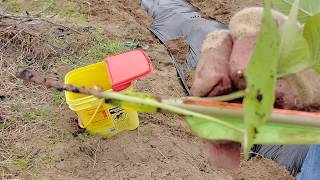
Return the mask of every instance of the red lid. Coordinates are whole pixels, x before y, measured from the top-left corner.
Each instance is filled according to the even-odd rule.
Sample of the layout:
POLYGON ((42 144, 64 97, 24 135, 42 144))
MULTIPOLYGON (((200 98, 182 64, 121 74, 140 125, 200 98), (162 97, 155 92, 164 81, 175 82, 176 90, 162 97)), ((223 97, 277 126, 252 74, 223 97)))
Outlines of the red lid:
POLYGON ((148 56, 144 51, 140 50, 134 50, 111 57, 109 57, 105 59, 108 69, 109 73, 112 83, 112 89, 115 91, 120 91, 130 86, 132 81, 136 80, 142 77, 148 75, 151 71, 152 73, 153 69, 150 58, 148 56))

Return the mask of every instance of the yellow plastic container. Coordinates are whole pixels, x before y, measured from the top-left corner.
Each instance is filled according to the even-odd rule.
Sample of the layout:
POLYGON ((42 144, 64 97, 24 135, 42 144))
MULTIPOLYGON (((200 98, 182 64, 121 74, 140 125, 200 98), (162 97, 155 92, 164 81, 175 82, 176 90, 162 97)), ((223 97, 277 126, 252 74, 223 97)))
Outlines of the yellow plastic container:
MULTIPOLYGON (((136 129, 139 125, 139 121, 137 112, 135 111, 113 106, 104 102, 104 100, 98 99, 92 96, 83 95, 70 92, 65 92, 66 100, 71 110, 75 111, 78 116, 78 122, 81 127, 86 129, 89 133, 94 134, 99 134, 105 137, 110 137, 116 134, 125 130, 132 130, 136 129)), ((112 84, 107 67, 107 62, 103 61, 101 62, 84 67, 76 69, 68 73, 65 78, 65 84, 71 84, 77 86, 83 86, 87 88, 92 88, 96 86, 106 91, 112 90, 112 84)), ((131 91, 133 86, 129 86, 129 87, 121 91, 131 91)))

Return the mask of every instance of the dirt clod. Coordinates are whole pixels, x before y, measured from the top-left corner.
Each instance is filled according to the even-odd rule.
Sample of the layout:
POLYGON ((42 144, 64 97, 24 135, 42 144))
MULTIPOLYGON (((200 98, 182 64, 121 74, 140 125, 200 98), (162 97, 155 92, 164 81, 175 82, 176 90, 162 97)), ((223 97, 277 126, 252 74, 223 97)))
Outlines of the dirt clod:
POLYGON ((0 95, 0 101, 4 101, 6 98, 6 96, 4 95, 0 95))

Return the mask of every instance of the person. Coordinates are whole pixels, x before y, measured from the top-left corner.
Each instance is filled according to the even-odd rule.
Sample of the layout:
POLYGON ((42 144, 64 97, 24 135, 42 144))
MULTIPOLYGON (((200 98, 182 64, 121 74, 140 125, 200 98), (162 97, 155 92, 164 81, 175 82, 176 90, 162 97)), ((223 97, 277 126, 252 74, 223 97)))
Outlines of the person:
POLYGON ((320 145, 311 145, 305 160, 303 164, 302 170, 300 175, 298 176, 297 180, 319 180, 320 178, 320 169, 319 171, 320 165, 320 145))
MULTIPOLYGON (((245 88, 244 72, 255 46, 256 40, 259 33, 263 12, 263 8, 254 7, 256 8, 247 8, 234 15, 230 21, 229 29, 217 31, 210 33, 203 42, 200 59, 196 68, 194 80, 191 90, 193 95, 202 97, 209 96, 216 96, 226 94, 236 90, 245 88)), ((313 106, 319 104, 320 97, 316 90, 320 88, 320 76, 314 70, 310 69, 300 73, 277 80, 276 89, 276 97, 275 106, 280 108, 289 109, 301 109, 313 106), (305 95, 301 96, 301 92, 305 95)), ((208 142, 204 143, 208 146, 210 162, 216 167, 229 169, 239 166, 240 162, 240 144, 235 142, 227 142, 223 141, 215 142, 208 142)), ((308 153, 302 169, 302 173, 298 178, 299 180, 320 179, 320 170, 316 170, 320 167, 320 145, 312 145, 308 153)), ((286 21, 287 17, 277 11, 273 11, 272 15, 279 29, 286 21)))

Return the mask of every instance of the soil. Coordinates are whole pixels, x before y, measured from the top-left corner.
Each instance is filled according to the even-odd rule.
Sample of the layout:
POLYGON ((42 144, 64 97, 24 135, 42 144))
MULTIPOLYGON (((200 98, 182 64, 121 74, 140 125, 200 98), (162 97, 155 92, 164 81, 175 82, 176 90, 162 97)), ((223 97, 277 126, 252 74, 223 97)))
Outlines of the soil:
POLYGON ((196 7, 201 10, 202 13, 208 17, 216 20, 225 24, 228 24, 231 17, 237 12, 246 7, 250 7, 261 6, 263 5, 263 0, 190 0, 191 3, 196 7))
POLYGON ((180 38, 172 40, 165 42, 168 49, 176 59, 183 67, 184 71, 185 79, 189 88, 191 88, 193 82, 194 74, 195 69, 189 68, 189 67, 186 61, 187 55, 189 50, 189 46, 184 38, 180 37, 180 38))
MULTIPOLYGON (((140 113, 141 124, 138 130, 122 133, 112 138, 108 139, 88 135, 76 128, 74 121, 74 114, 64 105, 60 110, 55 112, 58 117, 63 117, 69 121, 57 121, 55 129, 60 129, 59 140, 52 143, 51 132, 35 130, 26 131, 28 137, 22 140, 18 138, 14 143, 17 149, 22 148, 28 148, 32 152, 31 157, 36 156, 49 146, 52 157, 49 162, 38 167, 34 167, 23 172, 15 171, 9 168, 5 168, 8 174, 7 178, 22 177, 27 180, 32 178, 28 172, 36 169, 44 179, 213 179, 220 180, 237 179, 241 180, 248 179, 293 179, 284 169, 273 162, 262 158, 242 162, 240 168, 229 171, 215 169, 211 167, 207 160, 206 151, 201 140, 192 135, 182 118, 176 115, 168 113, 160 113, 154 114, 140 113)), ((112 39, 130 40, 137 37, 144 44, 149 46, 146 52, 150 55, 155 70, 151 75, 136 82, 135 90, 161 96, 173 96, 177 97, 186 96, 179 82, 176 71, 165 48, 158 41, 147 28, 152 22, 141 7, 139 0, 86 0, 90 7, 82 11, 90 16, 90 21, 102 24, 101 28, 106 36, 112 39)), ((233 13, 240 8, 261 2, 257 1, 211 0, 194 0, 193 3, 209 16, 217 19, 226 22, 233 13)), ((180 61, 186 56, 178 55, 180 61)))

